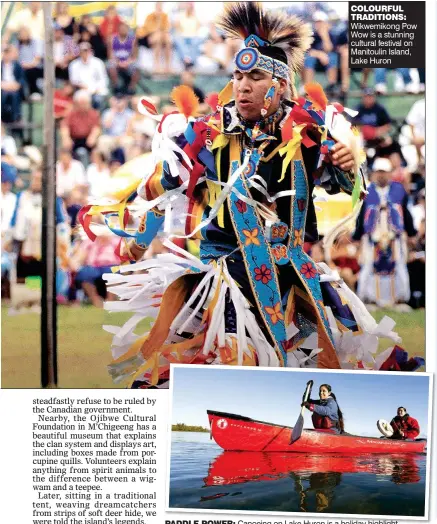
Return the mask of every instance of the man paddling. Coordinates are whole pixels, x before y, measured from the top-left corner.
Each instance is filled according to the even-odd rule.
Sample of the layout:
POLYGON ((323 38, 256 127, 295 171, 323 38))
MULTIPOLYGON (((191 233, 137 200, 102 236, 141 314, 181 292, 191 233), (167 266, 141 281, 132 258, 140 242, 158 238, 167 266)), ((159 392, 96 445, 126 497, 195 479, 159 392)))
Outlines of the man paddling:
POLYGON ((418 421, 410 416, 407 412, 406 407, 399 407, 397 411, 397 416, 394 417, 390 423, 394 431, 392 439, 413 439, 417 438, 420 433, 420 427, 418 421))

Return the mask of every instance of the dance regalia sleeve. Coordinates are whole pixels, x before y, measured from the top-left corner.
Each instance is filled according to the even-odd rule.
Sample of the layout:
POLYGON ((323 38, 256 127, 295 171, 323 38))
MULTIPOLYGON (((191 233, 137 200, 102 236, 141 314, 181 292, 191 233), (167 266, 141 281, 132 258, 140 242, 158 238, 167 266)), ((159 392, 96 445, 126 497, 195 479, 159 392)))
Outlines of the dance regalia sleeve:
POLYGON ((202 183, 204 171, 214 166, 212 153, 205 147, 205 137, 210 134, 205 123, 179 112, 174 112, 167 115, 157 115, 155 108, 143 100, 139 107, 140 111, 159 122, 152 143, 152 150, 142 164, 138 162, 129 170, 129 163, 120 168, 129 175, 129 181, 123 180, 124 187, 115 192, 118 198, 114 198, 83 207, 78 218, 89 238, 94 240, 96 236, 96 228, 91 227, 96 216, 103 218, 105 224, 113 233, 121 238, 117 253, 123 263, 134 260, 128 245, 132 242, 144 249, 148 247, 159 231, 163 230, 166 235, 183 236, 177 234, 184 230, 190 202, 196 185, 202 183), (137 176, 140 169, 147 171, 140 181, 137 176), (132 221, 139 224, 136 230, 128 229, 132 221), (124 240, 126 249, 121 249, 121 244, 124 240))
POLYGON ((320 84, 306 84, 305 88, 308 98, 298 98, 289 117, 294 125, 305 124, 302 133, 302 145, 315 152, 316 157, 315 161, 314 184, 322 188, 329 194, 346 193, 352 196, 353 207, 364 195, 366 190, 364 177, 365 171, 365 154, 361 147, 360 139, 358 131, 354 130, 345 115, 354 116, 356 112, 344 107, 338 103, 329 104, 320 84), (354 157, 354 168, 347 172, 332 164, 328 154, 337 141, 349 147, 354 157))

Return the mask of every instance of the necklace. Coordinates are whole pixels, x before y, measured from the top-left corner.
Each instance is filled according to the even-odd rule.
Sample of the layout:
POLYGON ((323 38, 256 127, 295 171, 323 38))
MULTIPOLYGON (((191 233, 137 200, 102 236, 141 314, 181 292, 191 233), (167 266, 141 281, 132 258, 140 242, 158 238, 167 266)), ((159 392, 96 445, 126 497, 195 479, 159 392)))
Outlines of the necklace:
POLYGON ((269 133, 274 133, 275 129, 275 123, 281 119, 284 113, 284 109, 282 103, 278 108, 276 112, 266 118, 262 117, 256 122, 245 120, 237 111, 237 115, 240 121, 241 126, 244 130, 245 134, 250 140, 250 144, 253 148, 254 143, 257 138, 261 133, 261 129, 265 129, 269 133))

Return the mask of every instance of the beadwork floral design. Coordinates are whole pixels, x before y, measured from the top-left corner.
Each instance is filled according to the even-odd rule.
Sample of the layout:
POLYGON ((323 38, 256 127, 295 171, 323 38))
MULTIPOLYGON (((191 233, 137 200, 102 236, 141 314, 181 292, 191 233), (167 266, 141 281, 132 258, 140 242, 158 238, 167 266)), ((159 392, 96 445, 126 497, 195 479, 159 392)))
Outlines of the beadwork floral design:
POLYGON ((245 243, 246 246, 253 244, 257 246, 261 246, 260 241, 258 238, 259 232, 259 228, 255 228, 251 230, 243 229, 242 232, 246 238, 245 243))
POLYGON ((300 271, 306 278, 311 279, 315 277, 317 273, 316 269, 312 263, 308 262, 306 263, 305 263, 301 266, 300 271))
POLYGON ((267 314, 270 315, 271 321, 274 325, 275 324, 280 320, 284 320, 284 316, 282 312, 281 311, 281 303, 279 302, 274 305, 274 307, 265 306, 264 308, 267 314))
POLYGON ((303 234, 302 236, 303 230, 301 229, 295 229, 294 232, 294 243, 293 241, 294 247, 295 247, 299 246, 303 244, 303 234))
POLYGON ((267 268, 266 264, 262 264, 260 267, 256 267, 254 270, 256 276, 255 277, 256 280, 261 280, 263 284, 267 284, 272 278, 271 271, 271 269, 267 268))
POLYGON ((237 200, 236 202, 236 206, 239 212, 241 213, 245 213, 247 210, 247 205, 244 201, 240 200, 237 200))

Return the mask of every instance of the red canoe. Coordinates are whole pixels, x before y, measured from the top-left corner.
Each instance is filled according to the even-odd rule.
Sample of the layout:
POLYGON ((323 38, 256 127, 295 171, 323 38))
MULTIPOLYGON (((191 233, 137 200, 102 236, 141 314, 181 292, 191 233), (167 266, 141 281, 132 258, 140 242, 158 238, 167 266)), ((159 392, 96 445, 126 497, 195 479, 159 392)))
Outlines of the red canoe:
POLYGON ((337 435, 325 430, 303 430, 300 438, 291 445, 290 440, 292 428, 255 420, 239 415, 207 410, 212 436, 218 445, 225 450, 232 451, 249 451, 315 453, 397 453, 401 454, 410 453, 425 453, 426 439, 420 439, 413 441, 408 441, 349 435, 337 435))

